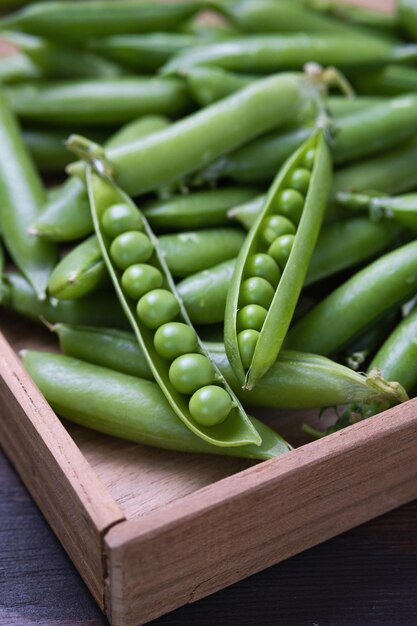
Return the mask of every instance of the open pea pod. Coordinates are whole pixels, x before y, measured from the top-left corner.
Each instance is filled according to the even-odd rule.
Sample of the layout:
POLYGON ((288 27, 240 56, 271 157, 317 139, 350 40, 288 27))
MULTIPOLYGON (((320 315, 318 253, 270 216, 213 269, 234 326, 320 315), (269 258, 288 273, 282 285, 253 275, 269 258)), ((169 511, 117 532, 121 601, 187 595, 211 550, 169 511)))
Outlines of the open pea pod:
POLYGON ((87 170, 87 184, 93 222, 103 257, 119 300, 136 336, 138 342, 145 354, 154 377, 174 411, 189 429, 207 442, 219 446, 238 446, 261 443, 261 438, 249 419, 240 403, 201 343, 176 292, 172 278, 158 247, 158 243, 146 220, 131 199, 109 179, 101 177, 88 165, 87 170))
POLYGON ((330 153, 322 130, 318 129, 294 154, 284 165, 273 182, 261 211, 248 234, 237 260, 226 304, 225 323, 225 345, 228 358, 241 385, 251 390, 256 383, 268 370, 276 359, 290 324, 304 281, 317 239, 331 186, 332 170, 330 153))

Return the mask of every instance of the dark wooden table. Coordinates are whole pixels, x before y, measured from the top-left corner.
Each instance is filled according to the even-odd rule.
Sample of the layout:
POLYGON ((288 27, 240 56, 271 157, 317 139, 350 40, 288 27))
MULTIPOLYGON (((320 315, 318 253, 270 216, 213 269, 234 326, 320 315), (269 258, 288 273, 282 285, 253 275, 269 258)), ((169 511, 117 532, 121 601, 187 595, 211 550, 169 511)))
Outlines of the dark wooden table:
MULTIPOLYGON (((417 626, 417 505, 416 501, 278 565, 198 602, 180 609, 153 622, 157 626, 305 626, 417 626)), ((107 624, 78 574, 7 460, 0 452, 0 626, 97 626, 107 624)))

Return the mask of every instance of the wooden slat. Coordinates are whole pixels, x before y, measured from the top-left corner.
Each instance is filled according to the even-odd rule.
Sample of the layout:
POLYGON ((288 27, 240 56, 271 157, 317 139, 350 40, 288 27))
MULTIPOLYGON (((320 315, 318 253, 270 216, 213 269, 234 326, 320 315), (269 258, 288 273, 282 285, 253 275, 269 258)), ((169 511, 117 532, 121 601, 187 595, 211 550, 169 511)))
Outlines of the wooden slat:
POLYGON ((99 605, 104 609, 104 597, 103 590, 105 573, 102 552, 102 538, 107 529, 116 523, 125 519, 123 513, 99 480, 67 432, 26 373, 17 357, 0 332, 0 443, 15 466, 22 479, 86 582, 99 605))
POLYGON ((141 519, 127 521, 110 530, 105 539, 109 563, 108 610, 113 626, 131 626, 144 623, 180 606, 198 599, 334 536, 417 497, 417 398, 403 405, 294 451, 283 457, 266 462, 223 480, 141 519))

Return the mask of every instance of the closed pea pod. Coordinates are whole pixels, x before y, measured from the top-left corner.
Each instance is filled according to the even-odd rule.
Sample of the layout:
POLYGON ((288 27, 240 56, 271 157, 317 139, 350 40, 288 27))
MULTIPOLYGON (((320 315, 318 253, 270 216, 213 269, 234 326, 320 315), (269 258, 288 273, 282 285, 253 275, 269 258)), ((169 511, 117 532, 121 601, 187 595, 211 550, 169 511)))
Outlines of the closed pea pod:
MULTIPOLYGON (((130 195, 136 195, 155 189, 163 183, 173 181, 199 170, 223 155, 267 131, 280 126, 296 117, 302 111, 309 107, 316 107, 318 94, 322 91, 323 85, 335 81, 335 73, 323 71, 322 77, 299 74, 283 74, 267 77, 208 107, 174 123, 171 127, 145 139, 137 141, 115 150, 109 158, 115 171, 118 184, 130 195)), ((76 163, 69 167, 71 173, 82 176, 85 166, 81 163, 76 163)))
POLYGON ((323 131, 319 129, 294 155, 278 174, 268 194, 264 208, 249 233, 237 261, 226 305, 225 322, 225 345, 228 358, 241 385, 250 390, 275 361, 291 321, 317 239, 331 184, 331 162, 323 131), (278 264, 278 272, 282 274, 275 289, 265 278, 251 276, 253 259, 263 253, 278 264), (237 314, 250 304, 258 304, 268 311, 260 331, 238 327, 237 314), (276 239, 271 243, 264 238, 269 226, 269 218, 276 215, 291 223, 287 233, 278 230, 276 239), (256 279, 256 286, 251 286, 256 279))
MULTIPOLYGON (((142 349, 146 355, 154 376, 171 406, 178 416, 194 433, 213 444, 223 446, 238 446, 250 443, 260 444, 260 438, 231 390, 219 372, 212 364, 189 321, 159 249, 157 241, 145 219, 127 196, 111 182, 98 176, 87 166, 87 182, 91 209, 96 233, 104 259, 117 295, 142 349), (213 411, 213 421, 208 427, 199 422, 199 414, 192 413, 191 395, 201 387, 215 383, 227 392, 231 398, 229 415, 221 415, 216 419, 213 411), (163 357, 158 351, 161 342, 155 343, 155 331, 168 324, 179 323, 195 335, 195 350, 191 353, 185 352, 190 342, 184 341, 184 353, 172 361, 163 357), (125 271, 137 263, 143 263, 159 271, 162 277, 162 286, 141 296, 138 302, 124 292, 121 270, 125 271), (124 203, 141 221, 140 229, 126 231, 114 237, 113 220, 105 220, 114 207, 124 203), (120 240, 127 236, 140 235, 148 240, 150 246, 131 247, 130 238, 126 245, 120 240), (196 361, 190 370, 187 359, 196 361), (113 251, 117 243, 117 255, 113 251)), ((81 153, 84 148, 80 143, 81 153)))
POLYGON ((377 319, 414 295, 417 288, 417 242, 414 241, 384 255, 356 274, 337 288, 294 325, 287 337, 285 347, 292 349, 300 349, 326 355, 335 354, 373 323, 377 319))
POLYGON ((69 0, 65 1, 37 2, 3 18, 0 23, 0 28, 27 32, 60 41, 83 41, 91 37, 97 37, 121 33, 163 31, 176 30, 182 23, 190 18, 202 8, 201 2, 180 2, 158 3, 140 0, 87 0, 80 3, 69 0))
POLYGON ((368 370, 376 369, 380 370, 383 376, 390 376, 392 380, 398 381, 405 389, 410 394, 417 384, 417 308, 414 308, 397 326, 383 344, 373 358, 369 366, 368 370))
POLYGON ((0 93, 0 222, 5 245, 13 260, 30 281, 41 298, 45 296, 45 291, 48 277, 56 261, 57 251, 54 245, 29 235, 28 230, 31 223, 39 215, 46 198, 44 188, 24 145, 17 122, 9 108, 7 102, 2 93, 0 93))
POLYGON ((63 300, 79 298, 104 285, 108 282, 108 277, 106 269, 101 259, 100 249, 97 240, 95 236, 91 236, 70 252, 55 268, 51 274, 48 283, 48 291, 51 296, 63 300))

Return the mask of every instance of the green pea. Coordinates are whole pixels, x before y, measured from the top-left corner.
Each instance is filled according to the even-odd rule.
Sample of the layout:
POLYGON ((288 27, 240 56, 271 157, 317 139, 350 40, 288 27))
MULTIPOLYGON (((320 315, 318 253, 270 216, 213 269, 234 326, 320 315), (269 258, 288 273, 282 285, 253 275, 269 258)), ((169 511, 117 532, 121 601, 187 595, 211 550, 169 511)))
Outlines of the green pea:
POLYGON ((159 269, 147 264, 134 264, 127 268, 124 272, 121 279, 122 287, 126 294, 132 298, 137 300, 150 291, 161 287, 163 283, 163 276, 159 269))
POLYGON ((308 169, 302 168, 296 168, 290 176, 289 183, 290 186, 302 194, 306 194, 310 183, 311 173, 308 169))
POLYGON ((125 204, 115 204, 108 208, 103 215, 102 220, 102 228, 109 237, 114 238, 123 233, 130 230, 142 230, 143 226, 139 212, 132 206, 125 204))
POLYGON ((232 409, 233 403, 230 394, 223 388, 213 385, 209 385, 197 390, 190 399, 189 405, 189 409, 192 416, 198 423, 207 426, 211 426, 222 423, 227 417, 232 409))
POLYGON ((179 312, 179 305, 177 300, 173 294, 167 290, 161 289, 155 289, 142 296, 137 305, 137 314, 142 323, 147 327, 151 329, 156 329, 166 323, 175 319, 179 312))
POLYGON ((308 169, 308 170, 312 170, 315 161, 315 157, 316 151, 314 148, 310 148, 306 153, 304 157, 303 163, 304 167, 308 169))
POLYGON ((247 369, 250 367, 258 339, 260 334, 257 330, 252 329, 248 329, 240 332, 237 337, 238 346, 240 355, 244 368, 247 369))
POLYGON ((153 247, 150 239, 143 233, 135 231, 129 231, 122 234, 118 235, 111 245, 110 250, 111 257, 116 265, 121 269, 125 269, 131 265, 146 262, 151 256, 153 251, 153 247))
POLYGON ((287 262, 291 252, 293 245, 295 237, 294 235, 283 235, 275 240, 271 245, 268 250, 268 254, 279 264, 280 268, 284 268, 287 262))
POLYGON ((270 306, 274 296, 274 290, 268 281, 263 278, 257 276, 246 279, 242 284, 240 298, 240 302, 241 306, 252 304, 257 304, 266 308, 270 306))
POLYGON ((295 189, 284 189, 283 191, 277 194, 274 210, 281 215, 286 217, 295 224, 298 224, 301 218, 305 202, 303 195, 295 189))
POLYGON ((267 310, 263 307, 256 304, 251 304, 244 307, 240 310, 237 315, 237 326, 238 330, 253 329, 257 331, 260 331, 267 315, 267 310))
POLYGON ((281 272, 280 269, 273 259, 269 255, 262 253, 254 254, 248 259, 245 270, 246 275, 250 277, 255 276, 263 278, 269 282, 273 287, 277 286, 281 276, 281 272))
POLYGON ((262 237, 264 242, 269 245, 279 236, 286 234, 295 234, 296 230, 294 223, 287 218, 282 215, 269 215, 264 221, 265 226, 262 232, 262 237))
POLYGON ((201 354, 185 354, 176 358, 171 365, 169 371, 169 378, 172 385, 178 392, 186 394, 191 394, 204 386, 212 384, 215 378, 215 371, 211 362, 207 357, 201 354))
POLYGON ((171 361, 181 355, 186 353, 195 352, 198 348, 197 334, 193 328, 183 323, 175 322, 163 324, 156 332, 154 338, 154 345, 157 352, 161 357, 171 361))

